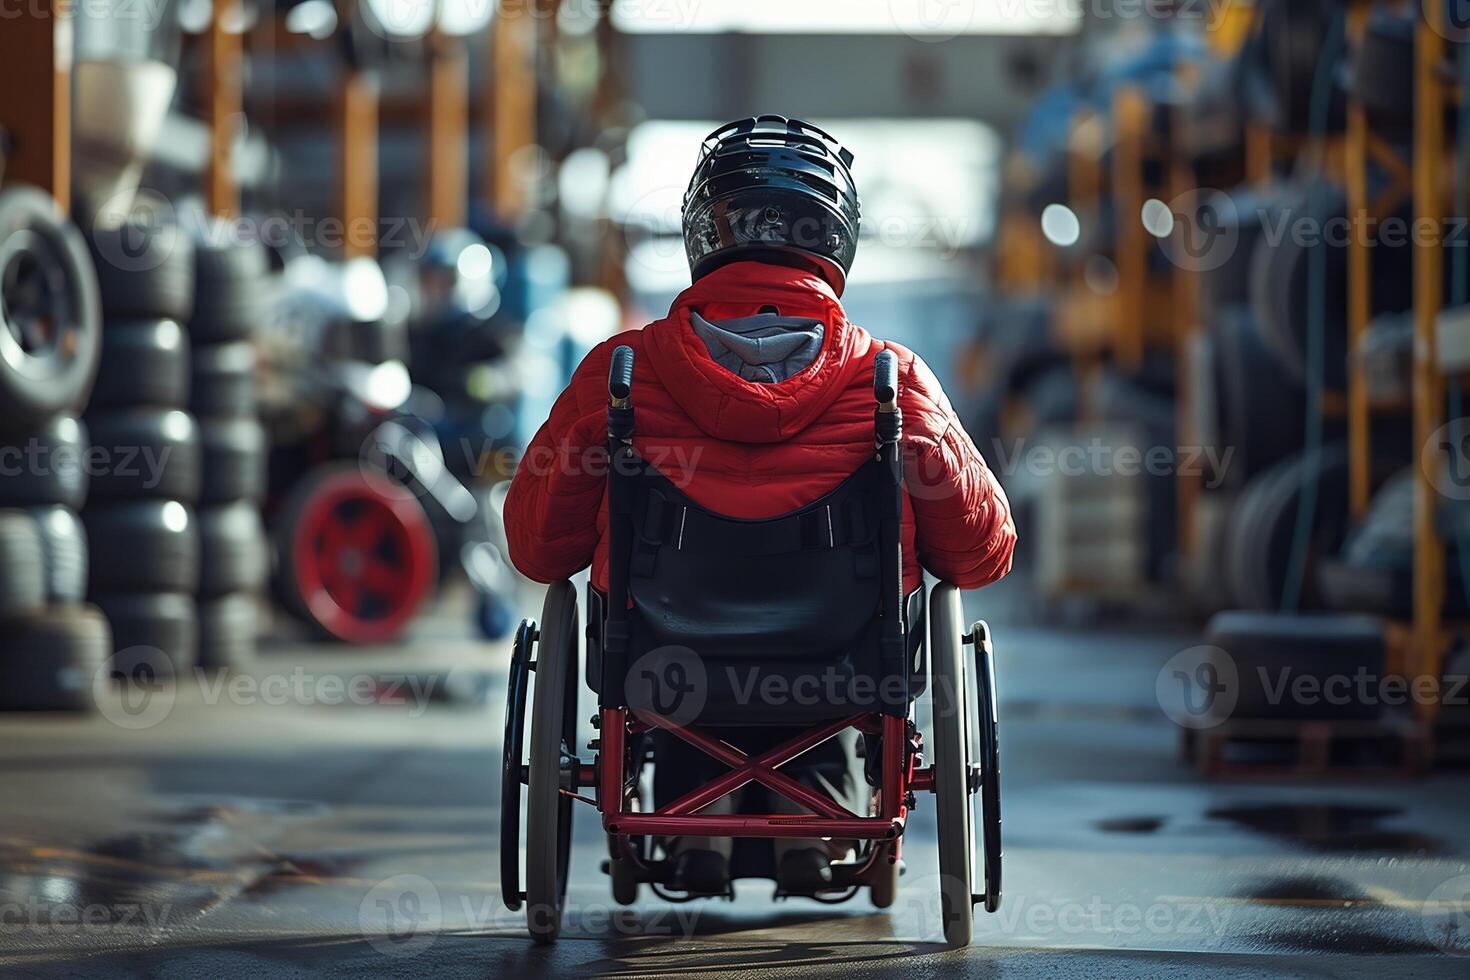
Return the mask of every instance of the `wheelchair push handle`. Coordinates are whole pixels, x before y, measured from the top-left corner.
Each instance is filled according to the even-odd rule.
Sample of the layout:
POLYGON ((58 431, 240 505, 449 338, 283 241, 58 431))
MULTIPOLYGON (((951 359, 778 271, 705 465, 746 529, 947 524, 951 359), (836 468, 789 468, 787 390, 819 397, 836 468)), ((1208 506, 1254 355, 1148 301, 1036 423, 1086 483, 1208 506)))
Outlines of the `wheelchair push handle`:
POLYGON ((896 448, 902 437, 902 414, 897 402, 898 392, 898 369, 896 356, 889 349, 878 352, 874 360, 874 394, 877 404, 874 419, 876 441, 881 457, 888 450, 888 460, 897 478, 896 448))
POLYGON ((610 441, 610 449, 630 441, 634 430, 634 414, 631 399, 632 382, 634 363, 634 351, 628 346, 624 345, 616 348, 613 352, 609 374, 608 436, 610 441))
POLYGON ((874 363, 874 394, 880 410, 888 412, 895 411, 898 385, 897 359, 891 351, 883 350, 876 355, 874 363))
POLYGON ((615 349, 612 356, 608 382, 609 398, 614 407, 627 408, 631 394, 635 354, 631 347, 623 345, 615 349))

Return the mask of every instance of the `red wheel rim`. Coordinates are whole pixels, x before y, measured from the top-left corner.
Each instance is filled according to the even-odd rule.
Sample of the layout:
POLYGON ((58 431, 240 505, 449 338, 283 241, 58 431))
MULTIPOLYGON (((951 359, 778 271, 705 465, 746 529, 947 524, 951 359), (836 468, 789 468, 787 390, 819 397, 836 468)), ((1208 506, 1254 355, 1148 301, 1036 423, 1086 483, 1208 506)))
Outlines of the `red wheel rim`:
POLYGON ((307 613, 331 635, 350 642, 380 642, 396 637, 414 616, 434 583, 436 560, 434 535, 421 506, 405 489, 379 476, 347 471, 331 475, 315 487, 304 504, 292 536, 292 565, 299 594, 307 613))

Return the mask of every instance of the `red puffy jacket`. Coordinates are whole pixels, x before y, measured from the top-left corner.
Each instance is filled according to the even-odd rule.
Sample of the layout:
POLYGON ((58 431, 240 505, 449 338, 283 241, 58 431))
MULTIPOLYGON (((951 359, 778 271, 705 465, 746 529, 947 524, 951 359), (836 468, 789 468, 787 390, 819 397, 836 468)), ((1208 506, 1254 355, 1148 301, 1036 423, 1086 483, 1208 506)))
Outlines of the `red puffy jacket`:
POLYGON ((705 276, 677 298, 667 318, 603 342, 584 359, 531 444, 513 480, 504 509, 511 561, 526 576, 544 583, 567 577, 592 563, 594 585, 607 586, 605 453, 607 382, 612 350, 623 343, 635 350, 634 396, 637 450, 700 505, 718 513, 746 519, 775 516, 802 507, 835 488, 871 456, 873 440, 872 359, 885 347, 897 354, 907 462, 904 526, 905 592, 921 584, 920 566, 961 588, 979 588, 1009 572, 1016 536, 1006 497, 961 424, 931 371, 916 355, 898 345, 876 339, 848 321, 831 287, 813 274, 771 264, 740 261, 705 276), (689 310, 715 321, 752 315, 770 305, 786 316, 818 318, 826 327, 821 351, 811 365, 787 380, 775 384, 748 382, 714 362, 690 325, 689 310))

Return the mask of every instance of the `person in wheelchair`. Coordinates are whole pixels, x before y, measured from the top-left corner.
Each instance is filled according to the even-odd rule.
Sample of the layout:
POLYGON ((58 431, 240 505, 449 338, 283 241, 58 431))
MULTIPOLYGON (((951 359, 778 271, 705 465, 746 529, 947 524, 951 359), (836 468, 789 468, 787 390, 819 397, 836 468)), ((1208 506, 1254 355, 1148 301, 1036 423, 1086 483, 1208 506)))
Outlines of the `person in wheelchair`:
MULTIPOLYGON (((704 510, 736 520, 763 520, 801 510, 836 490, 874 457, 873 386, 875 356, 886 350, 896 357, 905 487, 901 527, 903 597, 922 596, 923 569, 965 590, 992 584, 1009 572, 1016 536, 1007 499, 929 368, 914 352, 871 335, 847 319, 840 301, 857 246, 861 217, 850 152, 817 126, 779 116, 759 116, 724 125, 705 139, 683 203, 683 230, 693 283, 675 299, 667 317, 603 343, 586 356, 532 442, 509 490, 504 513, 511 561, 525 576, 549 584, 591 565, 593 589, 608 595, 607 381, 615 347, 626 344, 636 356, 637 426, 632 445, 675 489, 704 510)), ((851 731, 802 755, 784 770, 864 814, 875 777, 862 771, 851 731)), ((669 886, 691 895, 726 894, 731 876, 731 839, 684 837, 662 841, 674 871, 669 886)), ((779 889, 790 894, 817 894, 831 883, 830 864, 848 849, 848 842, 778 838, 771 856, 779 889)), ((656 806, 709 780, 720 765, 666 732, 651 732, 656 806)), ((792 730, 751 711, 745 723, 710 730, 750 754, 788 739, 792 730)), ((702 808, 702 813, 805 811, 753 785, 702 808)), ((828 548, 854 533, 849 514, 834 525, 830 506, 824 522, 803 519, 794 548, 828 548)), ((698 539, 687 508, 659 516, 665 536, 698 539)), ((742 551, 742 541, 706 533, 704 547, 742 551)))

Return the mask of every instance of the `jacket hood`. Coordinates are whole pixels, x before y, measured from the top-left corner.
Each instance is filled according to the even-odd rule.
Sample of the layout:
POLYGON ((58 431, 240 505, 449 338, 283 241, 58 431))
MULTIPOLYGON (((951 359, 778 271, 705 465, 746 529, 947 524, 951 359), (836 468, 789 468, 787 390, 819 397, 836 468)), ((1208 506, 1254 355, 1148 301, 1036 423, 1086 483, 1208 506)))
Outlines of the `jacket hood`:
POLYGON ((814 422, 852 381, 872 343, 866 332, 849 323, 831 286, 814 274, 790 267, 757 262, 740 262, 727 265, 701 278, 677 297, 666 317, 644 328, 642 345, 648 361, 664 388, 701 430, 718 439, 748 443, 770 443, 788 440, 814 422), (783 316, 814 318, 825 326, 821 350, 808 367, 778 384, 747 381, 716 362, 692 326, 691 310, 707 320, 726 320, 755 315, 765 307, 773 307, 783 316))

